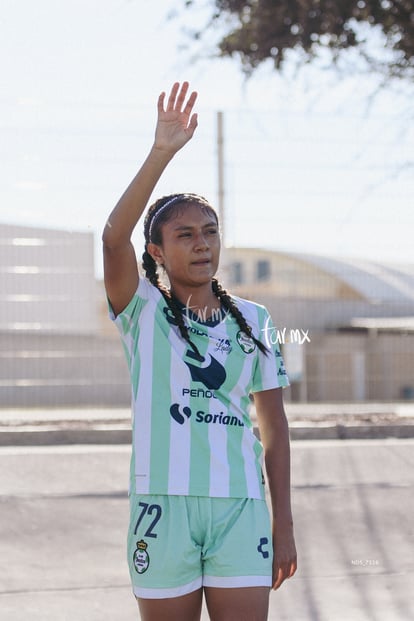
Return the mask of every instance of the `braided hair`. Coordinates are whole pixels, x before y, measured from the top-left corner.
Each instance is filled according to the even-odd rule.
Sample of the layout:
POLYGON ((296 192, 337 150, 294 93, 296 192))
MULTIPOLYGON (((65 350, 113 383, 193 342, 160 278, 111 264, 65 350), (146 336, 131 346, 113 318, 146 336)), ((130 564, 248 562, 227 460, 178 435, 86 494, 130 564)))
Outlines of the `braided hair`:
MULTIPOLYGON (((218 224, 218 218, 215 211, 204 197, 196 194, 188 193, 184 194, 175 194, 162 197, 150 206, 144 221, 144 228, 145 248, 142 257, 142 265, 149 282, 159 290, 172 314, 182 337, 190 346, 199 360, 204 361, 195 344, 190 339, 188 328, 184 321, 180 303, 168 287, 161 282, 157 269, 157 263, 148 251, 148 243, 162 245, 162 225, 170 220, 176 213, 175 206, 180 207, 184 204, 196 204, 213 216, 218 224)), ((261 341, 254 336, 251 328, 232 298, 217 280, 212 278, 212 291, 220 301, 225 310, 230 313, 237 322, 242 332, 252 339, 262 353, 267 354, 268 350, 261 341)))
POLYGON ((251 326, 247 323, 245 318, 235 303, 233 299, 217 280, 218 279, 212 278, 212 288, 215 295, 219 299, 225 310, 229 312, 237 322, 240 328, 240 330, 253 340, 261 352, 267 355, 268 351, 264 344, 253 335, 251 326))

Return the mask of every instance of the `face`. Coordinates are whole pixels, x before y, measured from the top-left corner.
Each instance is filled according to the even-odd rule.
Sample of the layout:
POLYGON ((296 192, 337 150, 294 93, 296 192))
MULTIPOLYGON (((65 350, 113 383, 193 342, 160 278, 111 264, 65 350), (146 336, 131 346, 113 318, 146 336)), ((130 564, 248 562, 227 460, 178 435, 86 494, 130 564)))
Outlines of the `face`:
POLYGON ((148 244, 148 250, 158 264, 162 265, 166 271, 172 286, 196 287, 210 282, 217 271, 220 251, 220 240, 218 226, 213 214, 202 208, 198 204, 184 206, 167 222, 162 225, 162 245, 148 244))

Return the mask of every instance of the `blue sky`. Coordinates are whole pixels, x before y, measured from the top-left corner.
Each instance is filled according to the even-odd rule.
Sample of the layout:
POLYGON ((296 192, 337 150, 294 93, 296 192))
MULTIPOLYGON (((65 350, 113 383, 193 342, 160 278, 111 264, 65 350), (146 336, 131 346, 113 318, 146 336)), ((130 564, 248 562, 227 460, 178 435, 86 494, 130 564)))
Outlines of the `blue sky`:
MULTIPOLYGON (((297 75, 291 70, 283 79, 265 65, 246 83, 236 62, 209 59, 201 46, 181 49, 189 41, 182 32, 183 20, 166 18, 180 2, 165 0, 150 3, 137 0, 3 0, 0 21, 1 76, 0 222, 92 231, 96 238, 96 271, 101 274, 99 239, 106 217, 145 156, 152 142, 157 95, 177 80, 188 79, 199 94, 198 108, 200 125, 192 142, 177 156, 154 193, 154 197, 176 190, 200 192, 217 204, 216 121, 218 109, 224 112, 225 164, 225 240, 227 244, 253 246, 414 264, 414 209, 412 91, 401 86, 385 88, 372 98, 377 79, 354 71, 342 78, 327 69, 308 68, 297 75)), ((204 15, 194 11, 185 18, 188 25, 202 24, 204 15)), ((141 251, 141 228, 139 224, 134 240, 141 251)))

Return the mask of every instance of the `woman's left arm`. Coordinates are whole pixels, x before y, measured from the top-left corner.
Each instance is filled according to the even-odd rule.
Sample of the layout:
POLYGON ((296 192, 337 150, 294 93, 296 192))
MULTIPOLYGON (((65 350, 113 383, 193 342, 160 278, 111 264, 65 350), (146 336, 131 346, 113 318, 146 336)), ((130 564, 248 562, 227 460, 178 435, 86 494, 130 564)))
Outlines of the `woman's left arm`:
POLYGON ((272 582, 274 591, 280 587, 284 580, 293 576, 297 568, 297 557, 294 537, 290 495, 290 448, 288 424, 283 404, 282 393, 282 387, 254 393, 254 400, 261 439, 264 449, 264 455, 265 465, 271 499, 273 523, 272 527, 274 556, 273 561, 273 577, 272 582))

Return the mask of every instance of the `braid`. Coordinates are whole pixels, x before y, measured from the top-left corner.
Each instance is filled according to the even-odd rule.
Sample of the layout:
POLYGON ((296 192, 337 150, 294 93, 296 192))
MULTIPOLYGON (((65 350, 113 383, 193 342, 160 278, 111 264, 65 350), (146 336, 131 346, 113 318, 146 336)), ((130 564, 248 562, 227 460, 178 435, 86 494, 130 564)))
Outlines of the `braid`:
POLYGON ((182 313, 176 300, 165 286, 161 284, 157 270, 157 264, 146 248, 142 256, 142 263, 146 276, 153 286, 154 286, 159 290, 172 313, 181 335, 190 346, 199 360, 204 360, 195 344, 191 340, 188 333, 188 328, 184 322, 182 313))
POLYGON ((159 278, 157 271, 157 265, 155 261, 152 256, 148 253, 146 245, 145 250, 142 256, 142 265, 145 272, 146 276, 150 282, 162 292, 164 288, 162 284, 160 283, 159 278))
POLYGON ((244 332, 248 337, 252 339, 262 353, 266 355, 268 354, 268 350, 262 342, 253 335, 252 329, 247 323, 245 318, 231 297, 218 281, 217 279, 213 278, 212 281, 212 285, 213 291, 216 296, 221 302, 226 310, 229 311, 237 322, 242 332, 244 332))

